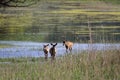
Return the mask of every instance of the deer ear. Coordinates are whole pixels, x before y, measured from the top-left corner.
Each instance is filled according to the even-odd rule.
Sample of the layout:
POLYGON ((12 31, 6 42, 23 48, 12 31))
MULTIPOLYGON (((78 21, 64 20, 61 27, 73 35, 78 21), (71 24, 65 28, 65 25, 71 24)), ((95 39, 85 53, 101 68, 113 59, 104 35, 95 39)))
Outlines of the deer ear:
POLYGON ((57 45, 57 44, 58 43, 54 44, 57 45))
POLYGON ((45 45, 42 46, 45 47, 45 45))
POLYGON ((65 40, 63 40, 63 43, 65 43, 65 40))

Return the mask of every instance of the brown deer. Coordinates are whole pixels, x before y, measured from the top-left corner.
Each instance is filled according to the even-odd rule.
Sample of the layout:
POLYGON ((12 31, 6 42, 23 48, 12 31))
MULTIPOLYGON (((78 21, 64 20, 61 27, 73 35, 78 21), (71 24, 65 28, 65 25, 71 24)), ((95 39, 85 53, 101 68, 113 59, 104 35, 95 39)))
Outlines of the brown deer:
POLYGON ((49 44, 45 45, 43 45, 43 49, 46 61, 48 58, 49 46, 48 48, 49 44))
POLYGON ((68 48, 71 53, 72 50, 73 42, 69 41, 65 41, 64 39, 63 43, 63 47, 65 44, 66 51, 68 54, 68 48))
POLYGON ((52 47, 51 46, 49 53, 50 51, 51 59, 52 60, 56 59, 55 58, 56 50, 55 46, 56 48, 57 43, 53 44, 54 43, 51 43, 52 47))

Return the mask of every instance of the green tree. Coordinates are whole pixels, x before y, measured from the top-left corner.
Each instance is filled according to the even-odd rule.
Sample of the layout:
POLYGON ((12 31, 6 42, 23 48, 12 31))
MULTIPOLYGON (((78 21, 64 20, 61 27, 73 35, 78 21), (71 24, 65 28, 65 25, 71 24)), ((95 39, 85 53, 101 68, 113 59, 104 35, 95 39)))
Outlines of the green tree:
POLYGON ((24 7, 32 5, 36 3, 38 3, 36 2, 40 0, 0 0, 0 7, 24 7))

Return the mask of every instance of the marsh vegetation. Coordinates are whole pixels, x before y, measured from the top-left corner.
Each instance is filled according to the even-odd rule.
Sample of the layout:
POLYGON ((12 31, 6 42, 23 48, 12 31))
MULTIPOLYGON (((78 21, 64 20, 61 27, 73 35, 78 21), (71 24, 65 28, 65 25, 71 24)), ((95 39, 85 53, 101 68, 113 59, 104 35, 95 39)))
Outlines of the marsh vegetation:
POLYGON ((120 24, 120 12, 119 5, 115 4, 111 4, 110 2, 106 3, 102 1, 96 0, 98 1, 91 1, 87 0, 83 1, 78 0, 72 1, 73 0, 67 1, 54 1, 56 0, 50 1, 49 0, 43 1, 41 0, 38 4, 28 7, 23 7, 13 8, 15 7, 7 8, 3 9, 2 7, 0 10, 0 18, 1 16, 0 23, 0 40, 14 40, 31 41, 48 42, 53 41, 57 41, 59 42, 63 40, 64 39, 71 40, 75 42, 88 42, 89 38, 89 34, 88 23, 89 21, 89 25, 91 28, 92 36, 94 40, 94 42, 100 42, 103 40, 107 41, 108 42, 119 42, 120 38, 119 28, 120 24))
POLYGON ((12 80, 16 79, 29 80, 62 80, 60 79, 65 80, 67 79, 72 80, 97 80, 95 79, 100 80, 119 80, 120 78, 119 73, 120 75, 120 54, 119 56, 120 51, 119 50, 111 49, 109 50, 102 51, 98 51, 96 52, 95 50, 88 54, 88 52, 83 52, 80 54, 70 54, 62 56, 63 57, 56 58, 56 60, 52 62, 51 61, 49 58, 48 61, 45 61, 44 58, 36 58, 12 59, 7 59, 12 62, 10 63, 5 64, 0 64, 0 79, 3 80, 9 79, 12 80))
POLYGON ((28 7, 8 7, 6 8, 0 7, 0 58, 0 80, 120 80, 120 46, 112 46, 112 44, 119 45, 120 39, 120 10, 119 6, 120 2, 119 0, 81 0, 40 0, 38 3, 28 7), (57 51, 56 54, 56 60, 52 61, 49 56, 47 62, 44 58, 44 54, 42 49, 44 42, 49 43, 58 42, 58 46, 56 46, 57 51), (69 40, 75 43, 76 47, 73 46, 73 52, 66 55, 65 47, 61 46, 61 43, 64 39, 69 40), (30 43, 27 41, 32 41, 36 43, 30 43), (18 41, 25 41, 22 43, 18 41), (108 46, 106 47, 102 45, 108 46), (58 54, 62 53, 62 55, 58 54))

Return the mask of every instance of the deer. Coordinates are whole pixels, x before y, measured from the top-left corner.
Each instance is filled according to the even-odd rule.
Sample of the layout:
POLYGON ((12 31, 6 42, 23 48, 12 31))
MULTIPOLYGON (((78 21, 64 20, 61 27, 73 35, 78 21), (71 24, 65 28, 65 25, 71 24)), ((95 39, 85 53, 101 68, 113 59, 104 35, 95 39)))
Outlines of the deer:
POLYGON ((46 45, 43 45, 43 49, 45 57, 45 60, 49 59, 48 58, 49 46, 48 48, 49 44, 46 45))
POLYGON ((68 53, 68 49, 71 53, 72 51, 73 42, 69 41, 65 41, 64 39, 63 43, 63 47, 65 44, 66 52, 67 53, 68 53))
POLYGON ((51 44, 52 46, 49 51, 51 56, 51 60, 54 60, 55 58, 56 52, 56 48, 55 48, 57 44, 58 43, 53 44, 52 42, 51 44))

